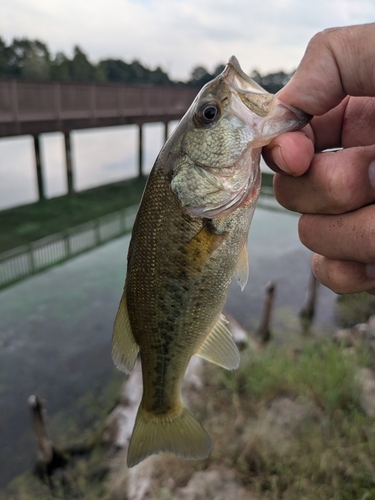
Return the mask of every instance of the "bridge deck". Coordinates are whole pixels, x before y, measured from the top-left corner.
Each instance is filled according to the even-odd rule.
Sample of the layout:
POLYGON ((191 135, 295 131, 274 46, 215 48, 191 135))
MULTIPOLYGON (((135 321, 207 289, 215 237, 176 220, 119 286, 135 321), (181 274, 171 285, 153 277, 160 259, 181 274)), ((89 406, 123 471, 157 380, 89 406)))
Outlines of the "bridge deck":
POLYGON ((192 88, 139 86, 108 84, 93 84, 46 82, 38 82, 14 80, 0 80, 0 137, 30 134, 35 136, 41 133, 60 131, 67 133, 73 130, 135 123, 140 124, 159 121, 166 122, 181 118, 190 105, 196 94, 197 90, 192 88))

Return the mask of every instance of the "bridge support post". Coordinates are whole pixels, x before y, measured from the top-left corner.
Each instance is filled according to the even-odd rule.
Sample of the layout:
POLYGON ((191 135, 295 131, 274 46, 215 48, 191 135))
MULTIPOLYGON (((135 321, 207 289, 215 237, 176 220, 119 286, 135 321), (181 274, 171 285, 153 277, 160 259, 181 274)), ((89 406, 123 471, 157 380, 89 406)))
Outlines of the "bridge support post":
POLYGON ((34 135, 36 136, 33 136, 34 143, 34 147, 36 166, 37 181, 38 191, 39 200, 43 200, 45 199, 45 195, 44 184, 42 168, 41 164, 40 147, 39 135, 34 135))
POLYGON ((65 151, 66 161, 66 165, 67 183, 68 195, 72 195, 74 191, 73 186, 73 178, 72 159, 71 150, 70 133, 68 132, 64 134, 65 151))
POLYGON ((138 177, 142 177, 143 175, 143 131, 142 124, 139 124, 139 140, 138 144, 139 148, 138 153, 138 177))
POLYGON ((168 137, 168 122, 164 122, 164 144, 167 141, 168 137))

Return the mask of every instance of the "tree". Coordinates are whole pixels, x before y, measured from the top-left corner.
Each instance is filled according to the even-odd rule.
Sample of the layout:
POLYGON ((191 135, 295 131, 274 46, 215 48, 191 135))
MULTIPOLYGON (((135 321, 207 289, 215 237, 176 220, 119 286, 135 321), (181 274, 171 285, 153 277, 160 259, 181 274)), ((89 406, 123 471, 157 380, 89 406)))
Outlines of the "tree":
POLYGON ((10 65, 9 60, 10 55, 10 51, 9 47, 6 46, 6 44, 0 36, 0 76, 9 76, 12 74, 10 65))
POLYGON ((12 75, 30 78, 45 79, 49 78, 50 60, 50 54, 46 45, 38 40, 29 40, 25 38, 21 39, 14 39, 9 48, 9 55, 8 60, 12 75))
POLYGON ((50 76, 52 80, 62 81, 66 81, 70 80, 70 66, 71 62, 64 53, 58 52, 55 57, 51 62, 50 69, 50 76))
POLYGON ((282 71, 276 73, 272 73, 262 76, 257 70, 253 70, 251 74, 251 78, 264 88, 266 90, 271 93, 275 93, 279 91, 291 78, 292 74, 288 74, 282 71))
POLYGON ((70 64, 70 76, 72 80, 81 81, 94 81, 96 74, 95 66, 90 63, 86 55, 78 46, 74 46, 74 56, 70 64))

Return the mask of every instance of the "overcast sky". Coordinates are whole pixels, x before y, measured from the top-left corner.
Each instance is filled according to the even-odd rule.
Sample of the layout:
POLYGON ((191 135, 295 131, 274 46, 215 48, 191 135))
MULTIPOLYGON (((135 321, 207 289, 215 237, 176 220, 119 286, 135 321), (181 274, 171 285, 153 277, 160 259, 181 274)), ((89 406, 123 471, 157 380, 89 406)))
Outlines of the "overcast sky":
POLYGON ((295 69, 303 54, 309 39, 317 32, 327 27, 366 23, 375 21, 375 0, 138 0, 0 0, 0 35, 8 44, 15 37, 37 38, 47 43, 53 54, 60 50, 70 56, 74 45, 79 45, 92 62, 96 62, 103 57, 120 58, 128 62, 137 59, 152 69, 159 65, 174 79, 186 79, 194 66, 202 65, 211 71, 217 64, 226 62, 231 55, 236 55, 245 71, 249 73, 253 68, 265 73, 281 70, 290 71, 295 69))

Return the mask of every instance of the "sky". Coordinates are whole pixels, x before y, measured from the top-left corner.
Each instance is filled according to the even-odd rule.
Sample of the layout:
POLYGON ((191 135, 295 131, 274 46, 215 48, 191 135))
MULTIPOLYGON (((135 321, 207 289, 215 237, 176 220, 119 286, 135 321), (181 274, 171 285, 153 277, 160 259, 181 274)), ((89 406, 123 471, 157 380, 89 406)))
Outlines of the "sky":
POLYGON ((199 65, 211 71, 219 64, 226 62, 231 55, 236 55, 245 71, 249 73, 254 69, 264 74, 281 70, 288 72, 296 68, 311 37, 317 32, 329 27, 375 22, 375 0, 185 0, 0 0, 0 35, 8 44, 15 37, 36 38, 46 43, 53 54, 60 51, 71 57, 74 45, 79 45, 93 63, 104 58, 119 58, 129 62, 137 59, 143 64, 153 69, 160 65, 174 79, 187 80, 193 68, 199 65))

